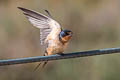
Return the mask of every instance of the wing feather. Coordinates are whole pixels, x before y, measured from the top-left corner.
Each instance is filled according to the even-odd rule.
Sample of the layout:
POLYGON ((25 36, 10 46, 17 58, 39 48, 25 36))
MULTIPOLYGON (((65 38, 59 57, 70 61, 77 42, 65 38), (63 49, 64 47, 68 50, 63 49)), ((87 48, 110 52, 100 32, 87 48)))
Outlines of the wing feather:
POLYGON ((40 28, 40 43, 43 44, 44 44, 44 42, 48 35, 52 32, 53 34, 53 30, 57 29, 56 30, 58 29, 61 30, 61 26, 58 24, 60 23, 58 23, 54 20, 49 17, 46 16, 40 13, 36 12, 32 10, 26 9, 21 7, 17 7, 20 9, 24 12, 24 16, 25 14, 28 19, 33 25, 34 26, 38 28, 40 28))

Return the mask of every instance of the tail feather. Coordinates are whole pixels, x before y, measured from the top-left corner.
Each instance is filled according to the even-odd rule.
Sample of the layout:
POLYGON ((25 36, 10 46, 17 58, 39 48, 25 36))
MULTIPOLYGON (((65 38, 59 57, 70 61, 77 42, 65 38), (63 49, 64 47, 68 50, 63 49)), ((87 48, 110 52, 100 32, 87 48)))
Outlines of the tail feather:
POLYGON ((34 71, 36 71, 39 67, 41 64, 40 62, 35 68, 34 71))
MULTIPOLYGON (((36 71, 39 67, 41 64, 40 62, 35 68, 34 71, 36 71)), ((49 61, 45 61, 42 66, 43 69, 45 66, 48 62, 49 61)), ((47 56, 47 53, 46 53, 42 56, 47 56)))
POLYGON ((52 18, 52 16, 48 10, 45 10, 46 14, 47 13, 50 18, 52 18))
POLYGON ((49 62, 48 61, 44 62, 44 64, 42 66, 43 69, 47 64, 49 62))

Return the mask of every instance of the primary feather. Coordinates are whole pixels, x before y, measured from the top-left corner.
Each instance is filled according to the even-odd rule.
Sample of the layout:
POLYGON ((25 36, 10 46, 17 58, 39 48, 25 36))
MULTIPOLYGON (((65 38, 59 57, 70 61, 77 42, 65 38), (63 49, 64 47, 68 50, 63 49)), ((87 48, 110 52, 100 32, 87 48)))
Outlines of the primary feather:
POLYGON ((40 28, 40 42, 41 44, 45 44, 45 41, 47 41, 49 35, 54 35, 54 31, 59 31, 60 32, 61 30, 61 26, 58 24, 60 23, 58 23, 54 20, 49 17, 46 16, 40 13, 36 12, 32 10, 26 9, 21 7, 17 7, 20 9, 24 12, 24 16, 25 14, 28 19, 33 25, 34 26, 38 28, 40 28))

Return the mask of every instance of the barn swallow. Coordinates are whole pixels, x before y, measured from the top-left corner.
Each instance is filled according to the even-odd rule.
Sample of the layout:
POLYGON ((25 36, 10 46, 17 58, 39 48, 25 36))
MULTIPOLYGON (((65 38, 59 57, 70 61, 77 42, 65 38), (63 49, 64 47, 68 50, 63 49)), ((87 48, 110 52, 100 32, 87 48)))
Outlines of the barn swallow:
MULTIPOLYGON (((57 54, 62 55, 64 51, 65 47, 66 48, 69 41, 72 37, 73 32, 69 30, 63 30, 59 23, 53 19, 52 18, 51 14, 46 10, 45 10, 48 14, 48 16, 42 14, 32 10, 26 9, 21 7, 17 7, 24 12, 23 14, 27 17, 31 24, 34 24, 32 25, 40 29, 40 41, 41 45, 47 45, 44 55, 45 56, 57 54)), ((47 63, 49 61, 46 61, 45 63, 44 61, 43 68, 47 63)), ((35 68, 35 70, 39 67, 41 63, 35 68)))

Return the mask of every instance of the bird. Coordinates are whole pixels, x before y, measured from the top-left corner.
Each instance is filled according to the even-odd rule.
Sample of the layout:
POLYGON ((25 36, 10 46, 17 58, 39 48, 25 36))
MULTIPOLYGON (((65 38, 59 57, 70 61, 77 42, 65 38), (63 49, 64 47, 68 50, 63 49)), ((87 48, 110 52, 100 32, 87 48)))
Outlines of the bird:
MULTIPOLYGON (((35 26, 35 27, 40 29, 40 44, 42 45, 46 45, 45 51, 43 56, 56 55, 54 54, 63 55, 65 54, 63 53, 65 49, 68 45, 69 41, 72 37, 73 33, 71 30, 63 29, 58 22, 54 20, 48 10, 45 10, 46 13, 47 11, 48 16, 45 15, 41 13, 28 9, 22 7, 18 7, 18 9, 22 10, 24 15, 25 15, 32 25, 35 26)), ((47 61, 45 61, 43 65, 43 67, 49 62, 47 61)), ((35 69, 35 70, 39 67, 41 63, 39 63, 35 69)))

